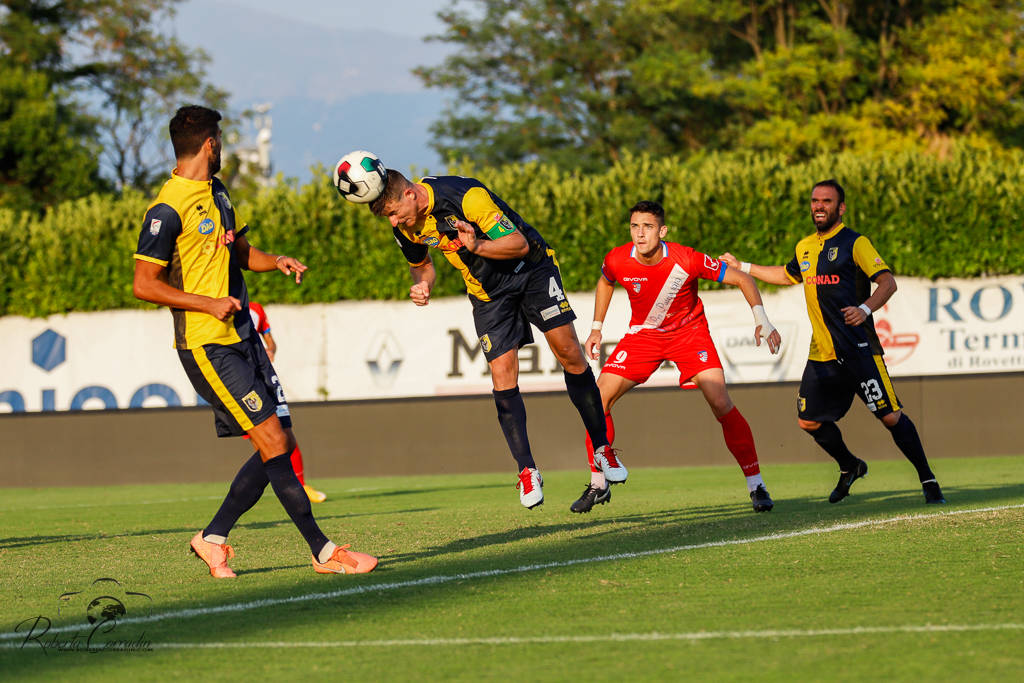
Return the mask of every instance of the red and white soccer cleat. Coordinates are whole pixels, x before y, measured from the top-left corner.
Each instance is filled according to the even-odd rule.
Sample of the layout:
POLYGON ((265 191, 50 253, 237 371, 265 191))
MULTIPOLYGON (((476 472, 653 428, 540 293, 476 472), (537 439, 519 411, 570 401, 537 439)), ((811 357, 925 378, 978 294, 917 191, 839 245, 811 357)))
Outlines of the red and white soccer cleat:
POLYGON ((536 468, 524 468, 519 474, 516 486, 519 490, 521 504, 527 508, 531 509, 543 503, 544 498, 542 488, 543 480, 539 472, 536 468))
POLYGON ((594 455, 594 462, 596 466, 600 468, 609 484, 615 484, 624 483, 628 476, 628 472, 626 468, 619 458, 618 451, 610 446, 602 446, 595 450, 594 455))

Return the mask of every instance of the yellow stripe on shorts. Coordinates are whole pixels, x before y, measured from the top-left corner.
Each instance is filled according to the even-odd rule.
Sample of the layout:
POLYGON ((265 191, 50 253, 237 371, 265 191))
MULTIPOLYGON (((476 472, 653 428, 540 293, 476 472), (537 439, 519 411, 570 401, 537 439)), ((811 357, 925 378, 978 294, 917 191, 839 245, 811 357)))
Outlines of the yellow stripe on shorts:
POLYGON ((234 398, 217 374, 202 347, 197 347, 191 351, 199 369, 222 402, 243 429, 247 432, 252 429, 254 425, 243 408, 234 398))
POLYGON ((901 410, 901 406, 899 404, 887 370, 882 359, 882 355, 878 354, 872 354, 887 395, 890 401, 893 412, 901 410))

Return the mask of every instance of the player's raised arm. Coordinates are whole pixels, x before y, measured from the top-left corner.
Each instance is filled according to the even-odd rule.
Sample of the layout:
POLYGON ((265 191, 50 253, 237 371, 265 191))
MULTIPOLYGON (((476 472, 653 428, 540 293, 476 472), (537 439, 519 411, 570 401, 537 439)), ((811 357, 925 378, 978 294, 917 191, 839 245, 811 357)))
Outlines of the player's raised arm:
POLYGON ((751 276, 766 283, 778 285, 789 285, 796 284, 788 277, 785 266, 768 266, 755 264, 748 262, 743 262, 727 251, 718 258, 732 268, 751 276))
MULTIPOLYGON (((734 285, 739 287, 751 309, 755 320, 755 343, 760 346, 762 338, 766 339, 771 354, 777 353, 781 345, 781 336, 768 319, 764 309, 762 297, 753 278, 749 275, 733 267, 729 267, 726 271, 722 281, 726 284, 734 285)), ((728 262, 722 259, 727 265, 728 262)))
POLYGON ((602 274, 597 283, 595 294, 595 308, 591 332, 585 342, 584 346, 587 357, 591 359, 597 359, 601 341, 603 336, 601 331, 610 303, 614 290, 614 284, 607 281, 602 274))
POLYGON ((465 221, 460 220, 454 223, 463 244, 470 252, 482 257, 501 260, 509 260, 523 258, 529 251, 529 244, 520 232, 512 231, 493 239, 477 239, 474 227, 465 221))

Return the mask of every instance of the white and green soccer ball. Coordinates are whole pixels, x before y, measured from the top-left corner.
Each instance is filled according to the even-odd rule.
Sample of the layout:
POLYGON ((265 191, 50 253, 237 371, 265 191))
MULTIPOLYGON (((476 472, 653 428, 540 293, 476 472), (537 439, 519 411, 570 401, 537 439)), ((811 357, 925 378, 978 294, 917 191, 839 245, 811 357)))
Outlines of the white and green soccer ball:
POLYGON ((333 182, 340 195, 350 202, 357 203, 370 203, 379 197, 384 188, 388 174, 383 164, 375 154, 362 150, 356 150, 348 153, 341 157, 334 168, 333 182))

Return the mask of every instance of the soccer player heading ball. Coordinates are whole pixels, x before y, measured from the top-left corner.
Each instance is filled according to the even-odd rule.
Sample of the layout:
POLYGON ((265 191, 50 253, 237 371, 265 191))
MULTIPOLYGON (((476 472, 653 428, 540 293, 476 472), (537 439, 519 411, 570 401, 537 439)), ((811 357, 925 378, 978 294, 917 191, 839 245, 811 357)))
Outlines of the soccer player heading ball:
MULTIPOLYGON (((597 382, 606 416, 609 441, 614 441, 614 426, 610 412, 613 405, 632 388, 645 382, 665 360, 673 360, 679 371, 680 386, 691 380, 700 389, 723 430, 725 442, 745 476, 754 511, 770 511, 774 505, 764 485, 751 429, 727 392, 722 366, 710 334, 702 302, 697 294, 698 278, 739 286, 754 315, 754 340, 759 347, 763 338, 772 354, 779 351, 782 338, 767 319, 754 279, 690 247, 662 240, 668 233, 663 206, 653 201, 640 201, 629 210, 629 228, 632 241, 614 249, 606 255, 596 289, 594 320, 585 348, 590 357, 597 359, 602 337, 602 329, 616 281, 626 288, 631 308, 630 327, 605 364, 597 382)), ((621 463, 598 459, 588 438, 591 479, 580 498, 569 508, 581 514, 611 499, 609 484, 624 482, 628 472, 621 463)))
POLYGON ((542 479, 532 454, 527 434, 525 406, 518 387, 518 348, 533 342, 532 325, 540 330, 562 367, 569 398, 578 411, 600 459, 609 450, 600 394, 572 324, 576 317, 564 293, 554 250, 546 243, 541 234, 477 179, 456 176, 425 177, 415 184, 393 169, 387 169, 384 192, 369 205, 372 213, 389 219, 397 242, 409 264, 413 282, 408 295, 417 306, 428 305, 436 274, 428 247, 434 247, 461 273, 471 302, 476 331, 490 369, 498 420, 517 466, 520 503, 530 509, 543 503, 542 479))
POLYGON ((924 449, 913 422, 903 412, 884 363, 882 349, 873 325, 872 314, 883 306, 898 289, 893 274, 866 236, 854 232, 841 221, 846 210, 845 193, 838 181, 831 179, 814 184, 810 200, 811 219, 817 231, 797 242, 793 258, 784 266, 763 266, 740 261, 728 252, 720 257, 732 267, 738 267, 763 281, 780 285, 803 284, 812 330, 810 351, 801 382, 798 400, 798 424, 839 464, 840 476, 828 500, 835 504, 847 496, 853 482, 867 474, 868 464, 848 451, 836 422, 846 414, 856 394, 891 433, 893 440, 918 473, 927 504, 945 504, 944 496, 925 456, 924 449), (871 281, 877 285, 871 293, 871 281))

